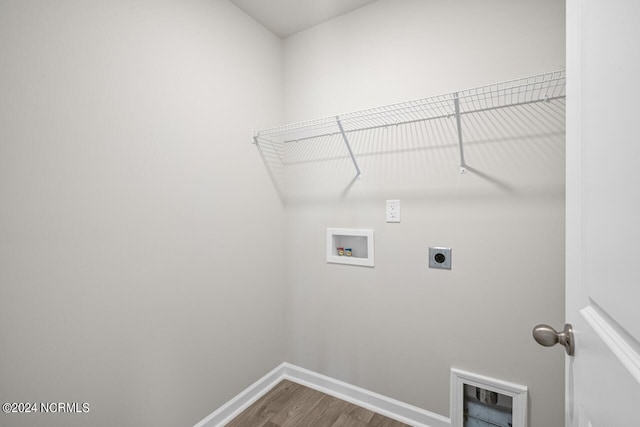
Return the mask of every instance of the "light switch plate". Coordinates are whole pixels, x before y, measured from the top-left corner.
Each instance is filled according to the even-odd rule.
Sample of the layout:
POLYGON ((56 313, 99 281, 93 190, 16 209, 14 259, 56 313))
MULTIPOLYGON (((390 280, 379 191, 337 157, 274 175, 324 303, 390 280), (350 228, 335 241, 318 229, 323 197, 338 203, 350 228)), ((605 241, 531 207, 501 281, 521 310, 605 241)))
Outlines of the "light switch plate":
POLYGON ((386 200, 386 223, 400 223, 400 200, 386 200))
POLYGON ((429 247, 429 267, 431 268, 446 269, 451 270, 451 248, 439 247, 429 247))

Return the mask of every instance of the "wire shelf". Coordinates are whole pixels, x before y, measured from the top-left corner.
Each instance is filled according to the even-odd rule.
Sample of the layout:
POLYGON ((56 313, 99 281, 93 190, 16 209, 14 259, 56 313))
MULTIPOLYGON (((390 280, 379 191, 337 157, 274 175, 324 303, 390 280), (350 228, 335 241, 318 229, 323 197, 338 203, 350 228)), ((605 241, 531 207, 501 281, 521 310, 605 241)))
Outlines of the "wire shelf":
POLYGON ((289 143, 324 137, 341 133, 340 125, 346 134, 350 133, 384 127, 452 117, 537 102, 547 102, 566 97, 566 70, 561 70, 436 96, 353 112, 344 114, 288 124, 254 132, 254 142, 289 143))
POLYGON ((455 139, 459 155, 460 173, 472 170, 465 161, 464 137, 473 137, 478 123, 489 117, 495 117, 495 110, 518 107, 500 112, 499 116, 508 116, 510 111, 526 116, 524 110, 537 111, 536 115, 549 119, 563 113, 566 94, 566 72, 561 70, 480 87, 333 116, 293 123, 254 132, 253 139, 281 198, 285 189, 286 173, 304 164, 310 167, 312 163, 323 159, 337 161, 349 157, 355 170, 355 179, 361 177, 361 171, 356 158, 367 154, 363 150, 363 136, 386 131, 387 126, 400 131, 408 129, 398 125, 410 125, 432 121, 433 127, 451 134, 447 138, 455 139), (350 138, 356 143, 356 151, 352 149, 350 138))

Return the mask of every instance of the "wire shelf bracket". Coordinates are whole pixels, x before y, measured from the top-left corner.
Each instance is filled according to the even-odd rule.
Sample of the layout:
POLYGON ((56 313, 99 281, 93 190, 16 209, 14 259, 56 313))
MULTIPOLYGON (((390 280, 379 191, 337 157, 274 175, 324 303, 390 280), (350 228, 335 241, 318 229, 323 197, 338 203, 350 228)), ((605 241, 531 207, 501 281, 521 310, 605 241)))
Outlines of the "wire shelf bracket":
POLYGON ((345 132, 341 121, 340 116, 336 116, 336 120, 337 124, 346 146, 353 163, 356 170, 356 174, 355 178, 360 180, 362 174, 352 150, 349 140, 345 132))
POLYGON ((461 117, 459 101, 459 93, 455 91, 454 96, 454 102, 456 122, 458 138, 460 155, 460 173, 462 174, 466 173, 466 165, 464 157, 464 151, 462 133, 461 117))

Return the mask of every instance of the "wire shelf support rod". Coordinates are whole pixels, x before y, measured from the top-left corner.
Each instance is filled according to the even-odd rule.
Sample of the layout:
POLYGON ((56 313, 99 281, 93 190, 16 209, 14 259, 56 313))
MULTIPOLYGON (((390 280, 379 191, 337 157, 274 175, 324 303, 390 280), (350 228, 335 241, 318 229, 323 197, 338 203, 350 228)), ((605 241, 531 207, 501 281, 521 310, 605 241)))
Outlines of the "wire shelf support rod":
POLYGON ((354 155, 348 138, 344 130, 340 116, 336 116, 336 121, 349 153, 353 163, 356 170, 356 179, 361 179, 361 171, 358 165, 354 155))
POLYGON ((454 102, 455 114, 457 129, 459 146, 460 156, 460 173, 466 173, 466 165, 464 155, 463 139, 462 135, 461 118, 460 108, 459 101, 459 96, 458 92, 454 92, 454 102))

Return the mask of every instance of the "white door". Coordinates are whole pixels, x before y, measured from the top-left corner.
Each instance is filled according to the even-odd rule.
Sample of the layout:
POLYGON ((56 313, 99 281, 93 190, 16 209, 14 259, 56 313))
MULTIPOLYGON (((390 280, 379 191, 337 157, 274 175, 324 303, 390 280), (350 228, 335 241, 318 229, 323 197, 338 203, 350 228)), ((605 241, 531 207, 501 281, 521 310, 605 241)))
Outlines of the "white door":
POLYGON ((567 0, 567 230, 566 234, 567 266, 567 322, 573 324, 575 337, 575 356, 567 358, 566 396, 567 426, 620 427, 640 426, 640 0, 567 0))

